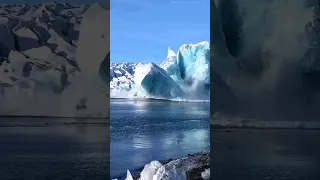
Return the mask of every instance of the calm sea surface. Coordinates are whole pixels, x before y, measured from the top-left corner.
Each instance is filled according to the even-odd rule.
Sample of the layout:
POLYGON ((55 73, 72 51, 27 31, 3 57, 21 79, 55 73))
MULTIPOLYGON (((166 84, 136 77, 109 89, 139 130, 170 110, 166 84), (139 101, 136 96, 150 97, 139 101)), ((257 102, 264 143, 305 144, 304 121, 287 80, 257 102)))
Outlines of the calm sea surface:
POLYGON ((110 177, 109 172, 109 124, 104 120, 53 119, 35 118, 0 118, 0 179, 3 180, 105 180, 110 177))
POLYGON ((212 128, 211 133, 211 179, 218 180, 320 180, 320 130, 265 130, 253 129, 213 130, 212 128))
POLYGON ((154 100, 138 101, 133 101, 117 99, 111 100, 110 114, 110 131, 111 143, 110 156, 111 178, 122 177, 126 174, 126 170, 134 171, 139 170, 146 164, 153 160, 165 161, 170 159, 181 158, 193 153, 210 150, 210 122, 209 103, 198 103, 176 102, 154 100))

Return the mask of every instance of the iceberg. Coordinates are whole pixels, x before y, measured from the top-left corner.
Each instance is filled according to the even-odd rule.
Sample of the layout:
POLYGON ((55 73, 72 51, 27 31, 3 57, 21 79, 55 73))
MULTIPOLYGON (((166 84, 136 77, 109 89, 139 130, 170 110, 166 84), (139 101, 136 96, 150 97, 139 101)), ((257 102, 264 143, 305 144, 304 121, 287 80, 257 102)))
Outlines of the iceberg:
POLYGON ((210 52, 209 43, 205 41, 195 44, 186 44, 181 47, 180 48, 177 54, 177 62, 180 72, 181 77, 187 84, 191 85, 195 82, 198 81, 203 82, 205 86, 209 89, 210 81, 210 52))
POLYGON ((148 96, 153 97, 178 98, 182 98, 184 96, 184 92, 182 90, 178 85, 168 74, 168 73, 157 65, 153 63, 150 63, 145 65, 141 64, 137 65, 135 70, 134 79, 135 84, 139 85, 148 96))
POLYGON ((168 51, 168 55, 165 61, 160 64, 160 67, 167 71, 167 72, 184 90, 190 91, 191 86, 191 94, 195 94, 199 93, 199 87, 202 89, 200 94, 204 94, 209 92, 210 88, 210 51, 209 42, 204 41, 199 43, 185 44, 181 46, 176 55, 169 47, 168 51))
POLYGON ((176 81, 178 81, 182 80, 179 67, 177 61, 177 57, 173 50, 169 47, 168 50, 168 54, 166 60, 163 61, 160 65, 160 67, 164 69, 168 74, 171 77, 176 81))
POLYGON ((165 61, 160 64, 160 67, 167 71, 167 72, 177 83, 184 91, 187 95, 185 96, 189 99, 209 99, 210 85, 210 51, 209 42, 203 41, 204 42, 197 43, 185 44, 181 46, 176 54, 169 48, 167 57, 165 61))
POLYGON ((162 98, 169 99, 208 100, 210 96, 210 51, 209 42, 204 41, 204 42, 188 44, 182 45, 176 54, 169 46, 167 57, 159 66, 153 63, 146 64, 138 63, 110 63, 110 77, 111 97, 122 97, 126 98, 143 97, 162 98))

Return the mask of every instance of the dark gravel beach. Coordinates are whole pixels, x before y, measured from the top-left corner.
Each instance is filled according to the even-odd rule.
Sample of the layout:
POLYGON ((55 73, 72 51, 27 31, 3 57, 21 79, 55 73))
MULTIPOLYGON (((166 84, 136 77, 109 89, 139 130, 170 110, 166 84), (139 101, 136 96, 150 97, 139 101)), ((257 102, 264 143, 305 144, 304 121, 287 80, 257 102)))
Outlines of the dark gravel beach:
MULTIPOLYGON (((210 152, 200 152, 202 153, 189 154, 188 157, 184 158, 181 162, 182 165, 183 163, 191 160, 195 162, 194 167, 188 170, 186 173, 187 180, 203 180, 202 176, 201 178, 201 173, 205 171, 206 169, 210 168, 210 152)), ((138 180, 140 178, 140 174, 138 173, 133 175, 134 180, 138 180)), ((163 162, 164 165, 174 160, 168 160, 167 162, 163 162)))

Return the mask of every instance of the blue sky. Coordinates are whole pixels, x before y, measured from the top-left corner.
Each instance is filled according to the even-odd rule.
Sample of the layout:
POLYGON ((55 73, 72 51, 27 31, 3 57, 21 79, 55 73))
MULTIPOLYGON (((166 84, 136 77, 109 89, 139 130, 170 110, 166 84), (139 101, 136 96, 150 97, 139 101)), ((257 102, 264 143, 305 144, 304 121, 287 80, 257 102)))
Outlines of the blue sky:
POLYGON ((111 33, 110 31, 111 39, 111 62, 139 62, 147 63, 149 62, 160 63, 167 57, 167 50, 169 46, 176 52, 181 45, 183 44, 210 40, 210 4, 209 0, 111 0, 111 33))
MULTIPOLYGON (((149 62, 160 63, 167 57, 167 49, 169 46, 176 52, 182 44, 191 43, 210 40, 210 0, 111 0, 110 4, 111 8, 111 30, 110 34, 111 42, 111 62, 141 62, 145 63, 149 62)), ((3 0, 2 3, 30 3, 28 4, 50 2, 54 0, 3 0)), ((90 4, 97 1, 102 3, 106 3, 110 0, 65 0, 59 2, 67 2, 71 4, 78 5, 85 3, 90 4)))

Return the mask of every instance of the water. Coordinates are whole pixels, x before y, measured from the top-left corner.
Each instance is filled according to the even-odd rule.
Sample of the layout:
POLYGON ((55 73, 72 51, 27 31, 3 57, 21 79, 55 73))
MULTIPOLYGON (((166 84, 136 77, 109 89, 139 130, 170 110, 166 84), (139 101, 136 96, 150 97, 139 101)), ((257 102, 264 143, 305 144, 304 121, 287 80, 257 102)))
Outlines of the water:
POLYGON ((320 130, 296 130, 288 129, 278 130, 270 129, 266 130, 250 129, 215 130, 211 129, 211 134, 211 160, 211 179, 224 180, 319 180, 320 174, 320 143, 319 138, 320 134, 320 130))
POLYGON ((111 140, 110 159, 111 177, 114 178, 124 177, 127 169, 134 171, 141 169, 146 164, 153 160, 166 161, 166 160, 185 157, 189 154, 204 151, 209 151, 210 147, 210 115, 209 111, 210 107, 210 103, 197 103, 175 102, 156 100, 133 101, 112 99, 110 109, 110 136, 111 140))
POLYGON ((110 178, 109 169, 109 125, 104 119, 96 120, 56 119, 29 118, 0 118, 0 180, 20 180, 31 179, 48 180, 104 180, 110 178))

